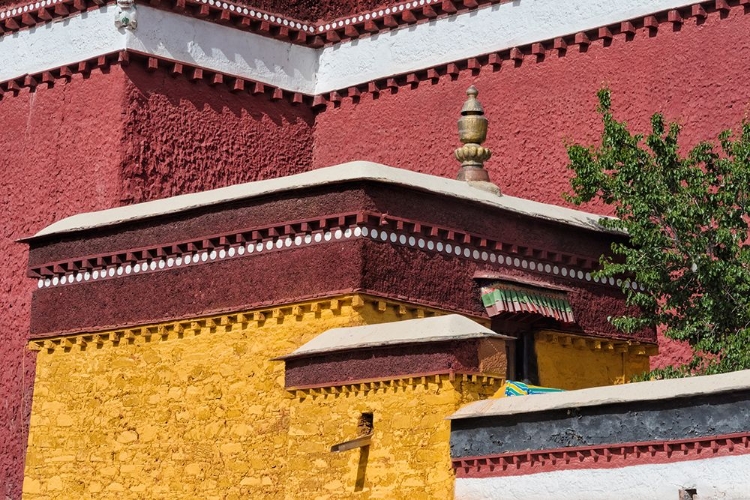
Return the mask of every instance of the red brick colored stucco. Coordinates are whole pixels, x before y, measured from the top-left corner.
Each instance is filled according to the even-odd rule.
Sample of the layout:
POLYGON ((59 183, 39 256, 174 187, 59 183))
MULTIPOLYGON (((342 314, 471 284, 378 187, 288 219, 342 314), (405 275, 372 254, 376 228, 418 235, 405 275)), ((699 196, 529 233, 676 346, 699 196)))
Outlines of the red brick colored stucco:
POLYGON ((172 78, 165 72, 148 73, 139 65, 131 65, 125 70, 128 81, 125 114, 124 156, 122 174, 123 202, 134 203, 245 182, 293 174, 310 169, 313 148, 312 139, 313 112, 305 106, 294 106, 286 101, 271 102, 265 95, 233 94, 224 88, 216 89, 201 81, 193 83, 184 78, 172 78))
POLYGON ((506 60, 496 73, 488 65, 475 75, 464 69, 455 81, 444 75, 436 84, 421 82, 417 88, 400 87, 395 95, 386 90, 376 100, 372 94, 363 94, 358 105, 345 98, 337 109, 331 105, 316 119, 314 167, 320 167, 354 159, 368 160, 442 176, 455 177, 459 164, 452 156, 452 148, 460 146, 455 125, 467 86, 475 84, 490 122, 486 145, 495 153, 486 165, 494 182, 507 194, 564 205, 561 194, 568 189, 566 141, 593 143, 602 131, 596 111, 596 91, 604 85, 611 87, 616 117, 627 120, 634 130, 647 131, 651 113, 659 111, 683 125, 682 143, 686 146, 715 137, 724 129, 738 126, 750 109, 750 88, 743 83, 750 68, 750 43, 744 35, 750 28, 750 16, 735 8, 725 20, 714 12, 700 25, 692 17, 676 32, 665 22, 653 37, 641 28, 630 42, 618 34, 607 47, 597 40, 584 53, 575 45, 564 56, 550 55, 540 63, 528 55, 518 67, 506 60))
POLYGON ((97 69, 85 78, 77 73, 69 83, 59 79, 52 89, 41 84, 33 94, 24 89, 16 96, 7 93, 0 103, 0 116, 6 117, 0 130, 0 170, 3 174, 2 213, 6 214, 0 246, 0 299, 3 305, 0 316, 4 328, 0 345, 0 461, 0 499, 21 497, 23 461, 34 374, 34 356, 24 348, 29 332, 29 304, 34 282, 26 278, 27 246, 14 241, 33 234, 50 223, 77 213, 223 186, 260 178, 287 174, 310 168, 312 147, 312 111, 302 107, 293 107, 285 102, 273 103, 262 97, 240 96, 183 80, 172 80, 163 75, 147 75, 142 68, 113 66, 104 73, 97 69))
POLYGON ((120 104, 124 90, 124 80, 119 69, 113 68, 110 74, 93 74, 86 80, 77 74, 69 84, 39 89, 34 93, 23 91, 16 97, 6 96, 0 103, 0 116, 4 117, 0 135, 0 171, 2 175, 3 194, 0 198, 4 222, 0 247, 0 316, 3 328, 0 344, 0 452, 0 499, 20 498, 28 418, 31 406, 36 357, 24 348, 29 329, 30 298, 34 283, 25 277, 27 246, 14 241, 33 233, 56 220, 82 211, 102 209, 117 203, 120 191, 118 172, 123 124, 120 104))
MULTIPOLYGON (((449 150, 458 144, 454 123, 468 84, 476 84, 491 123, 487 145, 495 151, 488 165, 494 181, 508 194, 564 205, 559 194, 567 189, 565 140, 593 142, 601 130, 595 111, 595 91, 606 83, 613 90, 616 113, 638 130, 646 130, 650 113, 660 111, 684 125, 683 143, 686 147, 736 125, 747 115, 750 89, 745 83, 750 65, 750 15, 733 8, 725 19, 713 12, 702 24, 691 17, 678 32, 663 23, 654 37, 642 29, 629 42, 619 34, 608 47, 597 40, 584 53, 575 45, 562 58, 552 54, 539 63, 528 55, 518 67, 506 62, 498 73, 485 66, 476 76, 465 70, 454 80, 444 76, 435 85, 424 81, 416 89, 400 88, 396 94, 363 95, 359 104, 347 99, 314 117, 309 109, 246 94, 235 95, 219 89, 131 66, 124 70, 115 67, 48 88, 39 87, 35 93, 6 94, 0 103, 0 115, 4 118, 0 136, 4 196, 0 198, 5 219, 0 247, 0 294, 3 306, 0 313, 5 329, 0 346, 0 396, 0 423, 0 498, 20 498, 26 425, 34 370, 33 357, 23 349, 29 326, 28 311, 32 281, 24 278, 25 246, 13 242, 56 220, 75 213, 301 171, 359 158, 450 177, 458 170, 449 150)), ((370 2, 270 1, 252 4, 305 19, 327 18, 376 6, 370 2)), ((664 343, 661 356, 653 360, 655 366, 684 359, 686 351, 664 343)))
MULTIPOLYGON (((458 165, 449 148, 459 146, 455 122, 468 84, 476 85, 490 123, 487 144, 495 156, 486 165, 493 181, 507 194, 567 206, 560 194, 569 189, 565 144, 570 141, 592 144, 600 136, 601 126, 596 111, 596 91, 604 85, 611 87, 616 116, 627 121, 635 131, 648 132, 650 114, 660 111, 683 126, 681 141, 686 149, 700 141, 714 139, 723 130, 737 127, 750 111, 750 88, 744 82, 750 69, 750 41, 743 34, 750 30, 750 15, 733 8, 725 18, 715 11, 704 22, 691 18, 678 31, 663 23, 655 34, 641 28, 630 41, 618 34, 608 46, 597 40, 584 53, 575 45, 563 56, 551 55, 538 62, 530 55, 518 66, 506 61, 498 72, 485 65, 477 75, 466 69, 454 80, 444 76, 437 83, 423 82, 416 88, 400 87, 395 95, 386 90, 376 98, 366 93, 357 104, 346 98, 338 107, 330 106, 316 119, 314 167, 355 159, 369 160, 448 177, 456 176, 458 165)), ((663 338, 661 354, 651 359, 654 367, 685 361, 690 349, 663 338)), ((585 209, 607 213, 606 207, 591 205, 585 209)))

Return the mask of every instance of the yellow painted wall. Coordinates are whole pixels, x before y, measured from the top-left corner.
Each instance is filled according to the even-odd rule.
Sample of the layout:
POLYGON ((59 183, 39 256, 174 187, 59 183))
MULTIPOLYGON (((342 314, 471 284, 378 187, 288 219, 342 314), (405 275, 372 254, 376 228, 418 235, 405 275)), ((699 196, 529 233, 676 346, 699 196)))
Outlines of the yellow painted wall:
POLYGON ((608 342, 604 340, 574 336, 551 331, 543 331, 535 334, 535 347, 540 385, 570 390, 629 382, 632 376, 649 370, 649 356, 654 347, 639 345, 629 345, 625 342, 608 342))
POLYGON ((146 498, 151 499, 194 498, 208 499, 271 498, 451 498, 453 485, 448 452, 449 424, 442 419, 465 403, 494 393, 500 381, 451 381, 445 376, 436 381, 401 381, 392 386, 380 384, 324 395, 319 391, 289 392, 284 389, 284 363, 268 360, 290 352, 329 328, 410 319, 435 312, 357 297, 291 306, 258 314, 235 315, 48 341, 40 344, 25 472, 24 499, 146 498), (364 472, 364 482, 357 486, 358 450, 331 455, 330 445, 355 437, 358 417, 364 411, 375 412, 375 433, 364 472))
POLYGON ((318 499, 367 498, 426 500, 452 499, 454 475, 451 468, 449 447, 450 423, 444 419, 466 403, 491 397, 504 381, 499 378, 489 382, 456 379, 451 381, 448 375, 373 385, 365 391, 305 394, 292 405, 288 448, 289 466, 295 469, 295 488, 298 493, 288 497, 318 499), (329 451, 331 445, 357 437, 357 424, 363 412, 372 412, 374 416, 373 442, 367 451, 354 450, 333 454, 329 451))

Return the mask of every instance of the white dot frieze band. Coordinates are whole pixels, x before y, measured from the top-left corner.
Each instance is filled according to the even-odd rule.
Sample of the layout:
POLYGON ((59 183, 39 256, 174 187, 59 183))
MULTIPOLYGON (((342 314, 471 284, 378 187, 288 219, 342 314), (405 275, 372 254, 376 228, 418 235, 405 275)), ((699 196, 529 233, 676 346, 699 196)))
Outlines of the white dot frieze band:
MULTIPOLYGON (((567 265, 552 264, 525 257, 514 256, 497 251, 474 247, 473 245, 442 241, 437 237, 413 234, 396 230, 375 228, 367 224, 359 224, 351 226, 303 233, 222 246, 218 248, 190 251, 180 254, 154 258, 139 262, 131 262, 105 266, 87 271, 66 272, 39 278, 37 283, 38 289, 98 281, 197 265, 256 254, 262 254, 307 246, 360 238, 368 238, 379 243, 386 243, 441 254, 447 257, 467 259, 502 267, 512 268, 603 285, 622 287, 623 280, 619 279, 594 277, 590 272, 567 265)), ((628 284, 634 290, 644 288, 633 281, 628 284)))

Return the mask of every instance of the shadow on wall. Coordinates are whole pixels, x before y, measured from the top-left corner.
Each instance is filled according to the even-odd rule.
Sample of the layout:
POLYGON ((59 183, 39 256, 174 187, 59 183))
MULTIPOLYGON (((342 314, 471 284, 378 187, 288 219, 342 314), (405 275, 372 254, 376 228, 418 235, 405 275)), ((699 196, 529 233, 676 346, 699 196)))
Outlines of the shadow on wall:
POLYGON ((298 173, 312 168, 313 131, 314 113, 306 106, 295 106, 285 101, 271 101, 267 96, 216 90, 203 81, 192 82, 181 76, 174 78, 160 72, 150 74, 142 67, 132 65, 125 69, 128 80, 123 137, 122 183, 121 202, 127 204, 222 187, 229 185, 298 173))

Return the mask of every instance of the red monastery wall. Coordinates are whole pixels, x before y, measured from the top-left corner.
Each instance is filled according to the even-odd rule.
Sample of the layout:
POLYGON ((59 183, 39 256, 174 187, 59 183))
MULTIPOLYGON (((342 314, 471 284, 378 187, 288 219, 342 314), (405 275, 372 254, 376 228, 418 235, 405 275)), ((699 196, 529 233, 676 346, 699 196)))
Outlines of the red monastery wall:
POLYGON ((5 332, 0 343, 0 401, 0 499, 20 497, 23 472, 23 458, 34 374, 34 357, 25 347, 29 329, 29 299, 34 282, 25 278, 26 246, 14 242, 57 220, 78 213, 207 189, 310 169, 312 147, 312 113, 307 107, 294 107, 284 102, 273 103, 264 97, 242 96, 158 74, 148 74, 139 67, 112 67, 104 74, 95 69, 86 79, 75 73, 69 83, 59 79, 52 89, 41 84, 33 94, 24 88, 16 97, 8 93, 0 102, 0 116, 7 117, 0 132, 0 169, 3 173, 2 213, 6 215, 0 247, 0 300, 3 305, 0 316, 5 332))
POLYGON ((444 75, 435 85, 423 80, 415 90, 402 85, 394 95, 385 89, 376 100, 372 94, 362 94, 359 105, 345 98, 336 109, 332 105, 316 119, 314 167, 320 167, 354 159, 362 159, 443 176, 455 176, 459 166, 446 145, 458 145, 455 121, 467 87, 474 83, 491 124, 486 144, 495 154, 486 164, 492 179, 506 194, 562 205, 561 193, 567 190, 565 139, 592 144, 602 131, 596 111, 596 92, 604 83, 611 87, 616 115, 628 121, 634 130, 647 131, 651 113, 659 111, 683 124, 682 143, 687 145, 716 137, 721 130, 737 126, 750 110, 750 88, 743 83, 750 68, 750 42, 744 34, 750 30, 750 16, 741 9, 732 9, 725 20, 715 11, 699 26, 692 17, 675 33, 669 23, 661 24, 655 37, 642 27, 630 41, 617 34, 608 47, 601 40, 593 42, 585 53, 573 45, 562 58, 549 52, 541 63, 529 54, 518 67, 505 60, 499 72, 486 65, 474 75, 466 68, 455 81, 444 75))
MULTIPOLYGON (((750 30, 750 15, 733 8, 726 17, 714 11, 702 23, 690 18, 677 32, 668 23, 662 24, 654 37, 642 27, 630 41, 618 34, 607 47, 601 40, 593 42, 584 53, 575 45, 564 56, 550 55, 540 61, 528 54, 519 66, 505 61, 499 72, 486 65, 478 71, 463 70, 454 81, 445 75, 435 84, 423 80, 417 88, 399 87, 396 93, 363 94, 358 105, 345 98, 338 107, 331 106, 316 119, 314 167, 319 167, 354 159, 364 159, 443 176, 454 176, 459 167, 444 145, 458 143, 455 131, 456 108, 462 102, 466 86, 476 84, 491 125, 486 145, 495 153, 486 165, 493 180, 507 194, 565 206, 561 194, 568 189, 566 140, 592 144, 602 131, 596 109, 596 92, 604 83, 612 89, 616 117, 627 120, 633 130, 648 132, 650 115, 658 110, 683 125, 682 144, 687 147, 703 140, 715 139, 721 130, 738 126, 750 113, 750 88, 743 83, 750 69, 750 42, 744 34, 750 30)), ((661 355, 651 358, 654 368, 687 361, 690 349, 662 338, 661 355)), ((589 210, 602 211, 602 207, 590 206, 589 210)))
POLYGON ((161 71, 149 74, 139 65, 130 65, 126 70, 128 78, 123 179, 124 201, 131 203, 301 172, 310 168, 313 147, 312 138, 313 113, 306 106, 294 106, 286 101, 271 102, 265 95, 233 94, 223 88, 215 89, 203 81, 192 83, 184 78, 174 78, 161 71))
POLYGON ((124 92, 124 80, 119 68, 113 68, 109 75, 93 74, 87 81, 77 74, 70 83, 57 85, 53 88, 40 88, 33 94, 25 90, 15 97, 5 97, 0 103, 0 116, 4 117, 0 135, 0 166, 3 194, 0 200, 4 221, 0 249, 0 316, 4 331, 0 347, 0 402, 0 498, 20 498, 24 453, 35 371, 35 355, 25 348, 29 327, 29 305, 33 282, 25 277, 27 246, 14 241, 32 234, 55 220, 86 210, 102 209, 116 204, 120 193, 118 178, 122 124, 120 103, 124 92))
MULTIPOLYGON (((193 83, 181 76, 173 78, 163 68, 148 74, 140 62, 93 71, 87 78, 75 73, 69 83, 59 78, 52 89, 41 83, 33 94, 23 88, 16 96, 7 84, 0 105, 3 126, 0 130, 0 164, 4 193, 0 204, 6 217, 0 242, 0 289, 4 335, 0 344, 0 423, 0 498, 19 498, 23 465, 22 460, 34 368, 32 354, 23 355, 29 327, 28 304, 33 281, 24 278, 25 247, 13 241, 71 214, 303 171, 359 158, 453 178, 459 166, 449 152, 458 143, 454 124, 468 84, 476 84, 491 123, 487 145, 496 155, 487 164, 493 179, 507 194, 563 205, 560 194, 567 189, 565 139, 592 143, 600 133, 594 93, 605 83, 613 89, 616 116, 627 119, 635 130, 647 131, 649 114, 658 110, 684 124, 683 143, 687 147, 740 123, 750 110, 750 88, 745 84, 750 68, 750 11, 734 3, 724 15, 711 8, 705 21, 689 16, 676 32, 671 23, 661 23, 656 31, 640 28, 630 40, 617 33, 609 44, 597 39, 584 51, 574 44, 561 56, 549 49, 542 61, 527 52, 521 64, 505 60, 498 72, 488 65, 473 71, 464 68, 454 79, 444 75, 434 83, 423 79, 414 90, 405 85, 374 95, 363 90, 358 102, 346 97, 334 108, 310 110, 311 95, 297 106, 285 99, 271 102, 269 94, 231 93, 224 84, 212 87, 204 80, 193 83)), ((308 20, 327 19, 380 6, 375 0, 295 0, 259 0, 253 6, 308 20)), ((657 366, 682 359, 686 349, 665 343, 660 357, 652 358, 657 366)), ((0 6, 17 3, 0 0, 0 6)), ((427 29, 418 25, 403 29, 427 29)))

